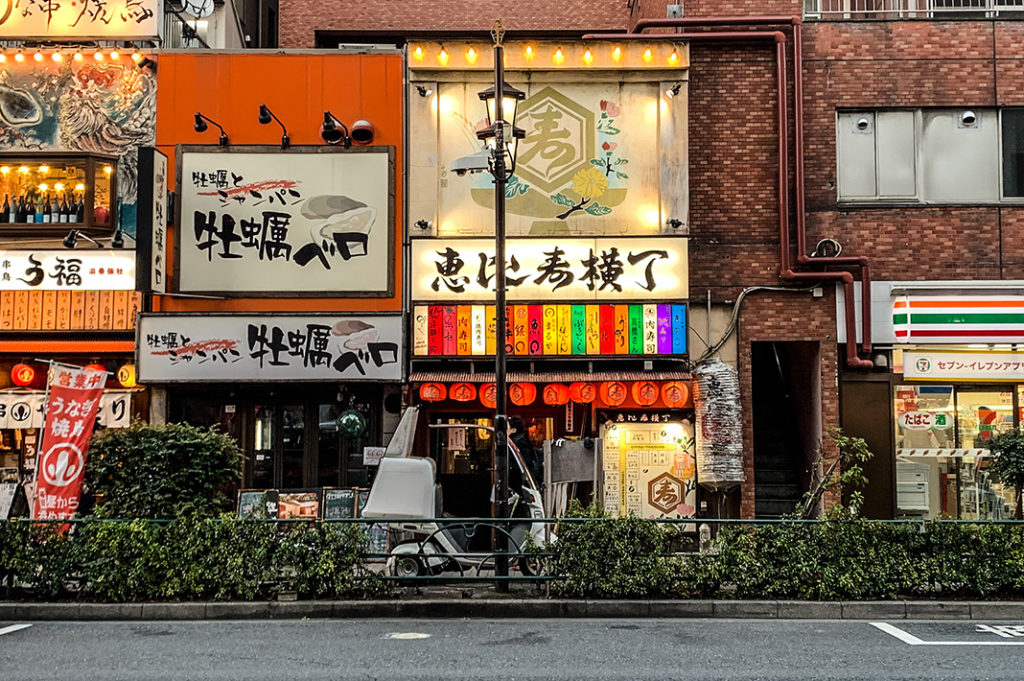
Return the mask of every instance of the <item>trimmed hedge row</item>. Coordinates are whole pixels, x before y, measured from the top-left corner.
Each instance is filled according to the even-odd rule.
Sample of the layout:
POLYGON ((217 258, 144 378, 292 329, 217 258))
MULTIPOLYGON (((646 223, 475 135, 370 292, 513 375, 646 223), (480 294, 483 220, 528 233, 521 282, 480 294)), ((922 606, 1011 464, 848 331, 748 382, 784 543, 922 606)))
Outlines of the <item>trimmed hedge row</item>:
MULTIPOLYGON (((733 527, 721 530, 709 552, 678 555, 683 539, 678 527, 634 518, 608 518, 594 510, 576 510, 573 514, 586 522, 559 523, 557 544, 543 548, 554 594, 565 597, 612 598, 750 598, 837 600, 916 598, 1024 598, 1024 524, 896 524, 854 520, 733 527)), ((388 583, 365 570, 361 555, 370 550, 367 536, 359 526, 347 524, 276 524, 256 520, 183 518, 168 523, 85 521, 69 533, 26 521, 0 523, 0 575, 8 575, 8 595, 50 599, 79 598, 119 602, 166 600, 251 600, 272 598, 278 590, 294 591, 304 598, 358 598, 389 595, 388 583)))
POLYGON ((251 600, 271 598, 278 591, 294 591, 305 598, 357 598, 386 594, 388 584, 364 571, 361 554, 369 550, 368 538, 360 526, 344 524, 280 524, 232 518, 181 518, 165 524, 148 521, 116 522, 88 520, 63 533, 57 525, 44 526, 26 521, 0 523, 0 575, 7 575, 10 594, 30 593, 40 599, 83 598, 119 602, 166 600, 251 600))
POLYGON ((563 523, 552 551, 551 573, 560 576, 553 583, 553 591, 561 596, 601 598, 647 598, 651 597, 861 600, 909 598, 1024 597, 1024 525, 931 523, 927 525, 883 523, 860 520, 825 520, 816 522, 723 528, 710 551, 682 556, 670 555, 680 536, 676 527, 656 524, 635 518, 611 519, 593 511, 578 511, 574 515, 591 518, 587 523, 563 523))

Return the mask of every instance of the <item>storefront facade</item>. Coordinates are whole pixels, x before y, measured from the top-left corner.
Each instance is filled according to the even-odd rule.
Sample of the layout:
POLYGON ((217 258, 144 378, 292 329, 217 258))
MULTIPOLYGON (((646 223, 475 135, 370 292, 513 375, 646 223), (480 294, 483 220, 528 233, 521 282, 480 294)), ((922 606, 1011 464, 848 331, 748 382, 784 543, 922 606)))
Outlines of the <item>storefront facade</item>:
POLYGON ((477 94, 493 81, 490 44, 473 44, 451 51, 439 42, 409 43, 409 283, 412 398, 425 412, 417 443, 437 461, 447 511, 461 515, 489 515, 493 466, 491 433, 483 428, 430 428, 460 424, 492 426, 495 396, 493 355, 498 342, 506 346, 510 415, 523 418, 533 447, 557 465, 559 440, 597 442, 593 474, 569 479, 545 466, 552 512, 559 512, 570 498, 601 501, 611 512, 655 516, 693 516, 697 504, 688 359, 686 45, 664 41, 599 48, 571 42, 521 41, 505 44, 505 80, 527 94, 519 105, 516 125, 526 130, 506 192, 507 328, 499 335, 492 293, 495 275, 493 185, 489 173, 456 173, 457 162, 482 151, 474 134, 485 115, 477 94))
POLYGON ((150 181, 138 167, 138 148, 154 143, 157 84, 153 59, 125 43, 158 40, 162 14, 160 2, 134 2, 132 15, 83 16, 70 6, 27 6, 5 18, 0 33, 7 46, 0 64, 5 100, 0 145, 0 376, 0 483, 25 483, 31 499, 49 369, 55 362, 109 371, 98 419, 100 427, 125 427, 148 408, 148 394, 134 382, 134 329, 144 299, 137 293, 134 238, 138 221, 138 187, 150 181))
MULTIPOLYGON (((1013 518, 1015 500, 1012 488, 1003 485, 989 473, 991 440, 1000 433, 1022 428, 1024 400, 1024 356, 1018 349, 1024 299, 1014 293, 1014 282, 874 282, 873 339, 889 370, 871 374, 879 388, 876 399, 859 405, 880 422, 873 431, 878 468, 891 467, 891 473, 870 481, 878 495, 892 494, 892 517, 932 519, 944 517, 972 520, 999 520, 1013 518), (888 400, 880 404, 884 387, 888 400)), ((844 399, 851 400, 850 409, 857 409, 863 382, 844 381, 844 399)))
POLYGON ((230 55, 164 54, 161 74, 165 91, 158 128, 158 149, 167 160, 177 203, 172 225, 162 239, 152 234, 141 257, 162 273, 165 290, 155 290, 153 309, 142 316, 138 333, 140 379, 157 388, 160 403, 153 418, 217 426, 237 438, 245 454, 241 486, 256 489, 305 489, 327 487, 367 487, 372 478, 372 449, 386 444, 399 418, 406 355, 400 281, 401 272, 402 58, 397 52, 370 56, 349 54, 230 55), (261 105, 267 107, 288 131, 260 124, 261 105), (323 123, 328 116, 351 139, 327 134, 323 123), (196 110, 215 123, 204 133, 195 124, 196 110), (231 142, 220 146, 215 125, 222 125, 231 142))

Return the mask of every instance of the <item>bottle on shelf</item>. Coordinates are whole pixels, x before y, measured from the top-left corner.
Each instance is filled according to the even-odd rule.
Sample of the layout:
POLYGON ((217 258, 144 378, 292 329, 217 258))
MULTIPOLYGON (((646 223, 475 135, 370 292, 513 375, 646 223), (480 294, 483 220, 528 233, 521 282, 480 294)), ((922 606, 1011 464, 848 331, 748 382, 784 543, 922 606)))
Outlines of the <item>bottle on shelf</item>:
POLYGON ((19 223, 23 223, 27 222, 27 218, 25 214, 24 207, 23 196, 17 197, 15 202, 16 206, 15 211, 15 222, 19 223))
POLYGON ((59 210, 60 220, 61 223, 67 223, 71 222, 70 213, 70 208, 67 199, 67 194, 65 193, 62 197, 59 210))
POLYGON ((42 222, 45 224, 51 224, 53 221, 53 216, 51 208, 51 204, 48 198, 48 195, 44 195, 41 199, 42 203, 42 211, 43 217, 42 222))
POLYGON ((49 209, 51 214, 51 222, 55 224, 60 222, 60 208, 57 194, 55 192, 49 205, 49 209))
POLYGON ((75 208, 75 216, 74 221, 78 223, 84 223, 85 207, 84 201, 84 197, 80 197, 75 208))
POLYGON ((40 194, 37 198, 34 208, 34 222, 38 224, 45 222, 44 217, 44 197, 40 194))
POLYGON ((9 201, 9 196, 5 193, 3 205, 0 209, 0 221, 8 223, 14 222, 10 214, 11 210, 11 205, 9 201))

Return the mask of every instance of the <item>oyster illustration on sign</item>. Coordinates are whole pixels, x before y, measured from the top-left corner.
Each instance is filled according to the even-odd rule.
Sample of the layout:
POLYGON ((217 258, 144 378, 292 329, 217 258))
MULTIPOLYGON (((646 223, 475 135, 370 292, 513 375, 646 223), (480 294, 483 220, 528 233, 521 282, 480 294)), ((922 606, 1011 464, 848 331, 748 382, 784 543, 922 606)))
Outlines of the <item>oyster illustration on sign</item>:
POLYGON ((309 231, 314 241, 328 244, 338 251, 345 260, 358 256, 367 256, 369 233, 375 222, 377 210, 364 203, 343 195, 318 195, 306 200, 301 208, 301 214, 313 223, 309 231))

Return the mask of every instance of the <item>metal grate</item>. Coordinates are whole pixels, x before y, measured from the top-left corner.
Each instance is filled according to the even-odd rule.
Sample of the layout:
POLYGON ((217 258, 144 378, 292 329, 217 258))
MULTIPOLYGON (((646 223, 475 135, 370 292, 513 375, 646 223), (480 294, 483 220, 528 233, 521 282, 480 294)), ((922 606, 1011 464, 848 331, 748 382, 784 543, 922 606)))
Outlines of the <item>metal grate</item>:
POLYGON ((978 18, 1024 18, 1024 0, 804 0, 804 16, 811 19, 836 20, 881 19, 978 18))

